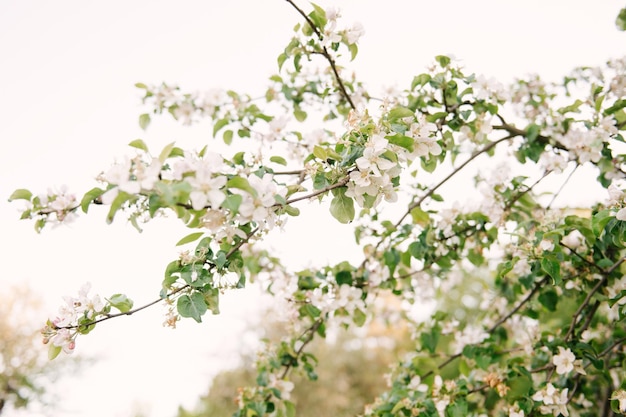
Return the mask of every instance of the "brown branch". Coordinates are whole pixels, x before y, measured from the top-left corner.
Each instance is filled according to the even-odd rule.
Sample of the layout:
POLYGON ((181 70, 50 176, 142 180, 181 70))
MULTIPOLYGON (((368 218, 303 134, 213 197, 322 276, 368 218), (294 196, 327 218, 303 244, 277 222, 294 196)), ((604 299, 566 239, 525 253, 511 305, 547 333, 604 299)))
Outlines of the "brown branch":
MULTIPOLYGON (((55 327, 58 329, 74 329, 91 326, 117 317, 128 316, 152 306, 186 289, 190 288, 189 283, 172 291, 166 295, 134 309, 128 311, 111 314, 107 314, 103 317, 88 323, 59 327, 55 327)), ((246 243, 250 240, 250 238, 259 230, 259 226, 248 233, 245 239, 241 239, 237 244, 233 246, 225 256, 227 260, 229 258, 246 243)))
POLYGON ((425 200, 433 195, 437 189, 438 189, 457 174, 471 162, 479 156, 487 152, 492 149, 500 143, 513 138, 516 135, 509 135, 492 142, 488 144, 481 149, 475 152, 465 161, 438 183, 427 191, 424 195, 414 202, 410 204, 405 214, 398 220, 394 226, 395 228, 399 227, 406 217, 409 216, 411 211, 415 208, 420 206, 425 200))
MULTIPOLYGON (((319 53, 328 61, 336 81, 342 94, 349 104, 352 110, 357 110, 339 74, 334 58, 330 54, 324 45, 319 53)), ((286 0, 305 20, 314 32, 319 40, 322 41, 324 36, 319 29, 307 14, 301 9, 291 0, 286 0)))
POLYGON ((306 195, 287 200, 283 205, 278 203, 273 206, 278 207, 286 205, 284 204, 289 204, 303 200, 307 200, 322 194, 334 189, 344 187, 349 181, 349 175, 338 181, 338 182, 306 195))
POLYGON ((578 318, 582 312, 589 304, 592 298, 607 281, 610 274, 616 270, 626 259, 626 257, 622 257, 621 259, 614 264, 607 270, 603 270, 603 277, 592 289, 587 295, 579 307, 574 314, 568 330, 564 338, 567 342, 573 335, 577 322, 578 318))
MULTIPOLYGON (((314 322, 312 326, 305 330, 303 334, 299 336, 297 340, 304 338, 301 345, 296 352, 296 358, 299 358, 302 353, 304 349, 313 339, 316 332, 323 323, 325 321, 321 318, 314 322)), ((284 379, 292 368, 291 364, 286 365, 284 370, 279 379, 284 379)))
POLYGON ((505 322, 522 308, 539 290, 547 281, 549 277, 545 277, 540 281, 539 281, 527 296, 515 307, 508 313, 499 319, 488 331, 488 333, 492 333, 493 331, 505 322))

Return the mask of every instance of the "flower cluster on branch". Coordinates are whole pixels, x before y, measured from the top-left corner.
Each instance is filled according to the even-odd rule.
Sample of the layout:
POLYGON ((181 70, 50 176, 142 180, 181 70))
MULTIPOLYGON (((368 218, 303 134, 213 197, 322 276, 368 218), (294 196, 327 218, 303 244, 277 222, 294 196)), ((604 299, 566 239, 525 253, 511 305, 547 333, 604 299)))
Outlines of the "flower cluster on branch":
POLYGON ((136 153, 115 163, 98 176, 99 184, 79 199, 64 190, 38 195, 21 188, 10 199, 25 201, 22 219, 34 219, 36 228, 70 221, 93 206, 105 207, 109 223, 122 212, 135 227, 162 215, 175 216, 190 232, 177 243, 188 248, 166 266, 159 299, 136 309, 128 297, 118 293, 104 300, 83 288, 77 297, 70 297, 42 331, 52 357, 74 351, 77 336, 91 332, 100 322, 133 313, 158 303, 167 305, 166 325, 173 327, 182 316, 200 322, 206 312, 219 313, 219 295, 257 279, 284 309, 291 331, 279 344, 268 346, 258 355, 256 384, 238 392, 239 416, 294 416, 290 373, 298 370, 314 380, 316 360, 306 349, 314 338, 326 338, 328 327, 366 326, 376 318, 379 300, 398 300, 397 317, 411 326, 414 348, 388 375, 389 389, 364 410, 364 416, 587 416, 626 412, 625 344, 626 290, 626 214, 624 138, 626 123, 626 58, 610 60, 605 66, 577 68, 560 83, 548 83, 534 75, 508 85, 471 73, 448 56, 437 56, 427 71, 416 76, 405 90, 391 97, 374 98, 345 66, 358 55, 357 41, 365 33, 360 25, 342 25, 340 11, 313 6, 309 13, 287 0, 301 20, 278 59, 279 72, 270 77, 267 90, 257 98, 232 91, 184 93, 177 86, 140 84, 148 110, 138 120, 145 129, 153 117, 167 112, 185 126, 207 117, 213 124, 213 135, 234 149, 232 155, 182 149, 172 143, 154 155, 142 139, 129 143, 136 153), (256 244, 289 216, 301 215, 298 207, 314 199, 327 203, 331 217, 343 224, 352 223, 364 257, 358 266, 346 261, 293 272, 256 244), (555 201, 579 168, 596 175, 598 186, 606 188, 606 201, 589 201, 588 207, 556 208, 555 201), (448 186, 458 180, 476 199, 462 202, 448 186), (435 305, 428 319, 416 315, 416 305, 435 305), (561 181, 557 189, 543 189, 546 177, 561 181), (314 131, 305 131, 304 125, 316 124, 314 131))

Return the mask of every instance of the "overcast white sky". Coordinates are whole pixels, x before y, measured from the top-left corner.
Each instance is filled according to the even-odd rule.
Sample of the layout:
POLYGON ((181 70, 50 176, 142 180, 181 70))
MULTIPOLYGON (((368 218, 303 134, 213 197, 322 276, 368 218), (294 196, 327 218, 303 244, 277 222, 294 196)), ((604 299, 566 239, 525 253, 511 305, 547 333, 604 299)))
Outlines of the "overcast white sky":
MULTIPOLYGON (((71 0, 63 1, 0 1, 0 220, 2 252, 2 283, 27 282, 41 295, 52 313, 64 294, 73 294, 87 280, 101 296, 124 291, 141 304, 156 297, 165 265, 178 254, 174 243, 188 232, 175 224, 161 223, 149 225, 140 235, 122 220, 106 226, 103 212, 36 236, 29 222, 19 222, 16 207, 5 200, 15 188, 29 188, 36 192, 65 184, 79 194, 95 186, 93 178, 116 158, 130 153, 126 143, 142 137, 154 150, 174 140, 184 147, 201 148, 210 136, 209 127, 183 128, 166 118, 155 121, 146 133, 138 129, 137 116, 142 110, 135 82, 171 82, 189 90, 219 87, 254 93, 263 92, 266 79, 276 71, 276 57, 287 43, 299 16, 282 0, 189 1, 176 3, 158 0, 91 2, 71 0)), ((352 66, 375 92, 388 85, 406 86, 438 54, 452 53, 472 71, 507 80, 533 71, 554 80, 576 65, 596 65, 623 54, 626 36, 615 29, 614 20, 623 2, 611 0, 596 2, 577 0, 514 0, 385 1, 343 0, 318 4, 341 6, 346 26, 359 20, 367 31, 360 43, 360 55, 352 66)), ((58 408, 52 416, 129 417, 138 409, 153 417, 173 416, 178 404, 193 405, 198 395, 205 392, 211 375, 236 356, 250 303, 235 296, 224 299, 224 316, 206 318, 202 326, 186 320, 175 332, 161 328, 163 309, 157 307, 135 316, 100 325, 91 335, 78 339, 77 351, 102 358, 79 375, 70 375, 57 382, 58 408)), ((305 239, 293 234, 281 238, 286 245, 317 245, 332 231, 322 228, 305 239)), ((316 253, 323 260, 341 252, 341 238, 319 245, 316 253)))

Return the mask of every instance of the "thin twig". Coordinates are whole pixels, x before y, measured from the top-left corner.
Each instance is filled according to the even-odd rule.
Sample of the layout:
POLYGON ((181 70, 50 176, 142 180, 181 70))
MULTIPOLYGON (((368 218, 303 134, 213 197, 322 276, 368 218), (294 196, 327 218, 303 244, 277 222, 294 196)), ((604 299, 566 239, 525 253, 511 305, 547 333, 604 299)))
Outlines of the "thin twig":
MULTIPOLYGON (((72 329, 91 326, 111 319, 123 316, 128 316, 152 306, 164 300, 169 298, 186 289, 190 288, 189 283, 172 291, 164 296, 150 302, 146 304, 131 310, 112 314, 108 314, 103 317, 88 323, 59 327, 56 329, 72 329)), ((259 226, 247 234, 246 238, 242 239, 233 246, 225 256, 227 260, 250 239, 259 229, 259 226)))
MULTIPOLYGON (((321 54, 329 63, 336 81, 342 94, 352 109, 356 111, 356 107, 353 102, 339 74, 335 61, 328 51, 326 47, 322 45, 321 54)), ((324 36, 308 15, 301 9, 291 0, 286 0, 305 20, 314 32, 319 40, 322 41, 324 36)))
POLYGON ((550 209, 550 208, 556 199, 560 194, 564 188, 571 179, 573 175, 577 169, 580 165, 577 163, 574 167, 573 169, 562 184, 554 195, 549 203, 546 207, 546 209, 550 209))

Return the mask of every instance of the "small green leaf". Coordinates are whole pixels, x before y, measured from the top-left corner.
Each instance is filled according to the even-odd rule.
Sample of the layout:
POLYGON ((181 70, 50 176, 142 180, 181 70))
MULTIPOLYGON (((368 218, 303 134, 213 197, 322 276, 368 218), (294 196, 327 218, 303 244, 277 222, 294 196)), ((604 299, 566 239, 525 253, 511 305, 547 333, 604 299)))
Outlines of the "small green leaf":
POLYGON ((287 165, 287 161, 283 157, 279 156, 272 156, 271 158, 270 156, 270 161, 276 163, 280 165, 286 166, 287 165))
POLYGON ((129 200, 132 196, 124 192, 120 191, 111 204, 109 211, 106 218, 107 223, 112 223, 114 219, 116 212, 121 208, 123 204, 129 200))
POLYGON ((88 208, 91 203, 106 192, 106 190, 101 189, 97 187, 96 187, 85 193, 85 194, 81 200, 81 201, 80 205, 83 212, 86 213, 88 212, 88 208))
POLYGON ((169 158, 173 151, 175 142, 172 142, 164 147, 159 156, 159 161, 163 164, 169 158))
POLYGON ((428 224, 429 224, 430 220, 428 213, 423 210, 418 206, 418 207, 413 208, 410 213, 413 220, 413 223, 421 226, 424 227, 428 224))
POLYGON ((538 298, 539 302, 550 311, 556 311, 556 306, 558 302, 559 298, 557 294, 554 290, 550 289, 541 293, 538 298))
POLYGON ((119 310, 120 312, 125 313, 131 310, 133 306, 133 301, 123 294, 113 294, 108 300, 111 306, 119 310))
POLYGON ((231 130, 226 130, 223 135, 223 140, 225 144, 229 145, 232 143, 233 137, 233 131, 231 130))
POLYGON ((552 278, 554 283, 557 284, 561 282, 560 269, 560 263, 555 258, 548 256, 541 259, 541 266, 542 270, 552 278))
POLYGON ((295 108, 294 109, 294 117, 300 122, 301 122, 305 121, 307 117, 307 113, 298 107, 297 107, 295 108))
POLYGON ((354 219, 355 215, 354 202, 350 197, 345 196, 346 189, 341 188, 336 196, 332 199, 330 209, 331 214, 341 223, 346 224, 350 222, 354 219))
POLYGON ((49 345, 48 354, 48 358, 49 360, 53 360, 59 355, 62 350, 62 347, 54 345, 55 344, 50 343, 49 345))
POLYGON ((278 56, 277 61, 279 70, 281 69, 285 61, 287 60, 288 56, 287 54, 283 53, 282 53, 278 56))
POLYGON ((434 327, 429 332, 425 332, 421 333, 420 338, 423 347, 429 351, 429 352, 434 353, 438 343, 440 334, 440 329, 434 327))
POLYGON ((396 107, 389 111, 388 116, 389 121, 392 122, 396 121, 402 118, 409 117, 413 117, 415 113, 411 110, 405 107, 396 107))
POLYGON ((319 159, 325 162, 328 158, 328 151, 320 146, 316 145, 315 145, 313 150, 313 154, 319 159))
POLYGON ((226 197, 226 199, 222 202, 221 207, 230 211, 233 215, 237 213, 240 205, 243 200, 243 196, 236 194, 231 194, 226 197))
POLYGON ((616 19, 616 25, 619 31, 626 31, 626 8, 622 8, 624 9, 621 9, 616 19))
POLYGON ((145 113, 139 116, 139 125, 142 130, 146 130, 151 121, 151 118, 149 114, 145 113))
POLYGON ((186 236, 179 240, 176 244, 176 246, 180 246, 188 243, 193 242, 200 238, 204 233, 205 232, 195 232, 186 236))
POLYGON ((144 141, 141 139, 136 139, 132 141, 127 145, 141 150, 142 150, 147 153, 148 151, 149 153, 148 148, 144 141))
POLYGON ((410 151, 413 151, 414 147, 414 139, 410 137, 404 135, 399 134, 393 135, 392 135, 384 137, 391 143, 397 145, 410 151))
POLYGON ((229 119, 223 118, 225 119, 221 119, 216 122, 213 129, 213 136, 215 137, 218 131, 222 129, 224 127, 229 123, 229 119))
POLYGON ((196 322, 201 323, 201 316, 206 313, 207 309, 206 303, 202 294, 198 292, 194 292, 191 296, 185 294, 179 297, 177 304, 177 309, 179 313, 182 317, 188 317, 193 318, 196 322))
POLYGON ((148 88, 146 84, 138 82, 139 83, 135 83, 135 87, 142 89, 146 89, 148 88))
POLYGON ((249 184, 248 180, 242 177, 236 176, 227 181, 226 186, 228 188, 232 188, 239 189, 245 191, 254 196, 256 196, 256 190, 249 184))
POLYGON ((356 57, 358 53, 358 47, 356 43, 352 43, 354 44, 349 44, 348 47, 351 54, 351 61, 353 61, 356 57))
POLYGON ((30 201, 32 197, 32 192, 26 189, 17 189, 10 196, 8 201, 12 201, 21 199, 30 201))

